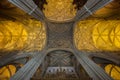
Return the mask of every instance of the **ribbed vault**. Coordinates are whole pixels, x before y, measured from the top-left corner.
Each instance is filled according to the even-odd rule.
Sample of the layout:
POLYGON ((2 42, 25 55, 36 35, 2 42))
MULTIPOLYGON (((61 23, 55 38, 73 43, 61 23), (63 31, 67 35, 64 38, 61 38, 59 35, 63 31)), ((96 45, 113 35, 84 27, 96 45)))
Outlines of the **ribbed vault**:
POLYGON ((83 80, 84 78, 80 78, 84 73, 84 77, 88 80, 92 79, 97 80, 112 80, 112 78, 115 80, 120 79, 118 75, 120 75, 120 53, 119 55, 120 47, 120 0, 115 0, 108 4, 107 4, 111 0, 100 0, 102 1, 96 0, 28 0, 30 1, 24 0, 1 0, 0 3, 0 80, 30 80, 33 76, 37 75, 43 76, 45 75, 45 71, 49 65, 56 66, 60 65, 65 66, 72 65, 79 74, 78 80, 83 80), (70 55, 66 54, 70 51, 70 55), (103 7, 100 9, 98 8, 103 7), (106 4, 108 5, 104 6, 106 4))

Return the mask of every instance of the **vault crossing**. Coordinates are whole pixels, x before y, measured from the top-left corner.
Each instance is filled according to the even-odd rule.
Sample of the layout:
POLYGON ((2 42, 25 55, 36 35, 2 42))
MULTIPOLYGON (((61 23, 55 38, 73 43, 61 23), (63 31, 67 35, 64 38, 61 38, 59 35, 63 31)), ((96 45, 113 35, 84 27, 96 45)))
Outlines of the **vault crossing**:
MULTIPOLYGON (((34 74, 38 68, 40 66, 47 55, 49 53, 52 51, 59 50, 70 51, 70 52, 72 51, 74 56, 76 57, 78 61, 82 66, 90 77, 94 80, 113 80, 103 69, 96 64, 90 59, 89 58, 86 54, 82 52, 77 50, 75 47, 73 37, 74 24, 75 25, 77 21, 81 20, 87 17, 97 10, 112 1, 110 0, 88 0, 84 6, 79 10, 78 11, 75 17, 72 21, 63 22, 59 22, 47 20, 43 13, 33 1, 34 0, 7 0, 23 10, 27 13, 35 18, 40 21, 44 22, 45 24, 46 29, 47 33, 47 39, 45 48, 40 52, 37 52, 34 56, 33 54, 31 60, 30 60, 20 69, 16 72, 16 74, 9 80, 30 80, 30 79, 34 74)), ((11 59, 13 57, 12 55, 11 59)))

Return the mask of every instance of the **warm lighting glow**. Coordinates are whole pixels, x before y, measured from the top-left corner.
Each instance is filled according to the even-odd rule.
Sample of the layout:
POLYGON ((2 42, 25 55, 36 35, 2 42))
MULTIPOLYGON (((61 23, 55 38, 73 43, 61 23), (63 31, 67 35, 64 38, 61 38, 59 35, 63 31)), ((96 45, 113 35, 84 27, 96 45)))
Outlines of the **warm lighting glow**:
POLYGON ((95 46, 100 49, 103 50, 115 51, 120 49, 120 26, 119 21, 113 21, 115 20, 111 21, 102 21, 95 25, 94 27, 92 36, 93 40, 95 46))
POLYGON ((45 10, 43 11, 46 17, 51 20, 60 21, 64 21, 72 19, 76 14, 76 12, 75 5, 71 4, 73 3, 73 0, 46 0, 48 4, 47 5, 45 4, 44 6, 45 10))
POLYGON ((9 80, 11 76, 13 76, 15 74, 16 70, 15 66, 11 65, 8 65, 2 68, 0 68, 0 80, 9 80))
POLYGON ((77 48, 81 50, 90 50, 95 51, 99 50, 106 51, 119 51, 120 49, 120 25, 119 20, 106 20, 108 21, 97 19, 99 20, 95 19, 97 20, 85 20, 78 23, 75 29, 74 36, 75 43, 77 48))
POLYGON ((97 10, 94 14, 96 14, 92 16, 97 17, 103 17, 101 18, 106 17, 116 16, 118 14, 119 16, 120 12, 120 0, 113 0, 113 1, 101 9, 97 10))
POLYGON ((110 75, 111 75, 111 77, 115 80, 120 80, 120 67, 113 65, 109 64, 111 65, 107 65, 105 68, 106 72, 110 75))
POLYGON ((77 48, 81 50, 90 50, 94 51, 97 50, 95 46, 94 45, 93 41, 92 40, 92 30, 94 29, 94 25, 100 21, 97 20, 84 20, 86 21, 81 21, 78 23, 77 24, 74 31, 74 40, 77 48))
POLYGON ((27 20, 23 22, 25 23, 24 24, 16 21, 15 22, 11 21, 0 21, 0 49, 5 51, 16 50, 28 50, 26 51, 40 50, 42 49, 45 43, 45 37, 46 39, 45 32, 45 28, 42 23, 38 22, 40 21, 32 20, 27 20))

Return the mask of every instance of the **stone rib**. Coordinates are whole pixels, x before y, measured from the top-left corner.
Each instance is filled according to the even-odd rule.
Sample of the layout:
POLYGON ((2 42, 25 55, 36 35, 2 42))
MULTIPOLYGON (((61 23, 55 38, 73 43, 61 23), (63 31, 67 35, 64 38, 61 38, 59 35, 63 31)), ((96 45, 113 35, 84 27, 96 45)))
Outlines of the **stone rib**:
POLYGON ((31 15, 37 19, 41 21, 43 21, 44 17, 44 15, 40 9, 38 7, 33 1, 34 0, 7 0, 18 7, 24 11, 31 15))
POLYGON ((88 0, 84 7, 79 10, 76 15, 75 20, 78 21, 83 19, 89 16, 97 10, 101 8, 102 7, 103 7, 107 4, 113 0, 88 0))
POLYGON ((30 80, 30 79, 34 74, 42 62, 46 54, 44 53, 40 53, 38 54, 32 59, 24 66, 17 72, 16 73, 15 75, 10 78, 10 80, 30 80))
POLYGON ((78 53, 74 53, 76 57, 80 63, 86 71, 90 77, 94 80, 113 80, 105 71, 91 60, 84 54, 86 53, 76 52, 78 53))

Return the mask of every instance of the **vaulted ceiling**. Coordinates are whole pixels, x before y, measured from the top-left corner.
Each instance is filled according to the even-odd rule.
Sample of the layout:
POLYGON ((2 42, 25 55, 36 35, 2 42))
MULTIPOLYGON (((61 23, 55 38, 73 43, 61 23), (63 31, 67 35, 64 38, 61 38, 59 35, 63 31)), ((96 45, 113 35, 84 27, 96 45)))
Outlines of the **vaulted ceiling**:
MULTIPOLYGON (((104 48, 99 45, 99 44, 97 45, 96 41, 94 38, 94 34, 97 34, 97 32, 95 32, 96 27, 98 26, 99 27, 100 25, 103 30, 102 25, 104 28, 104 24, 108 23, 108 26, 114 27, 114 23, 119 29, 120 11, 120 2, 119 0, 115 0, 109 4, 101 9, 97 11, 92 15, 88 18, 87 19, 80 22, 78 24, 76 28, 76 30, 80 30, 78 29, 81 28, 81 31, 78 31, 78 32, 82 38, 83 40, 87 40, 84 42, 86 42, 85 44, 88 44, 86 48, 84 44, 83 45, 76 45, 80 48, 78 49, 91 49, 95 50, 97 49, 93 47, 97 47, 104 50, 110 50, 114 51, 115 50, 119 50, 119 48, 109 46, 110 43, 108 43, 107 49, 105 46, 104 48), (88 37, 82 37, 82 36, 86 35, 88 37), (88 33, 92 33, 93 31, 93 34, 85 34, 88 33), (86 32, 84 28, 88 29, 86 30, 86 32), (91 27, 88 25, 92 25, 91 27), (91 42, 88 41, 91 40, 91 42), (81 33, 82 31, 82 35, 81 33), (93 43, 91 43, 92 41, 93 43), (92 44, 92 46, 90 45, 92 44), (92 39, 89 39, 90 38, 92 39), (91 46, 88 46, 89 45, 91 46), (94 45, 96 46, 93 46, 94 45)), ((21 33, 22 29, 24 30, 23 35, 25 36, 26 34, 26 37, 24 37, 24 40, 27 40, 28 31, 30 34, 34 34, 37 32, 34 30, 33 32, 33 28, 36 29, 39 27, 36 27, 35 28, 32 26, 37 26, 41 23, 33 18, 34 17, 30 16, 26 13, 20 9, 18 8, 14 5, 10 3, 6 0, 1 0, 0 3, 0 26, 2 30, 2 33, 0 34, 7 32, 8 27, 9 29, 9 33, 10 31, 12 36, 14 32, 15 33, 18 35, 22 34, 20 33, 15 32, 15 28, 17 28, 21 33), (3 29, 2 26, 5 26, 7 27, 5 28, 3 29), (16 25, 20 25, 18 27, 14 26, 16 25), (6 20, 7 22, 8 24, 6 24, 6 20), (8 26, 6 25, 10 25, 8 26), (28 24, 30 25, 27 25, 28 24)), ((47 18, 51 20, 62 21, 68 20, 74 17, 76 13, 77 10, 85 4, 86 0, 85 1, 79 0, 63 0, 65 1, 59 0, 39 0, 34 0, 34 1, 44 13, 47 18), (80 4, 81 2, 81 6, 80 4)), ((8 37, 6 43, 4 40, 2 36, 1 39, 1 45, 2 45, 6 46, 4 45, 8 42, 7 41, 10 41, 10 40, 8 37), (3 39, 3 42, 2 40, 3 39)), ((97 41, 100 43, 105 44, 104 39, 102 40, 104 41, 97 41)), ((120 42, 119 44, 118 40, 117 43, 114 43, 119 47, 120 42)), ((13 44, 15 42, 13 41, 9 44, 13 44)), ((81 40, 79 43, 83 43, 81 40)), ((105 36, 109 36, 111 35, 107 35, 105 36)), ((7 35, 7 33, 6 34, 3 35, 7 35)), ((22 42, 25 43, 25 41, 22 42)), ((108 29, 110 28, 106 28, 108 29)), ((43 32, 45 32, 44 30, 43 32)), ((17 49, 19 49, 18 47, 17 49)), ((21 46, 22 48, 22 45, 21 46)))
MULTIPOLYGON (((78 0, 76 0, 72 1, 74 0, 67 1, 69 0, 63 0, 65 1, 59 0, 46 0, 46 3, 45 1, 44 3, 45 0, 42 1, 42 0, 39 1, 40 0, 33 0, 35 1, 38 6, 39 4, 40 9, 42 9, 46 16, 47 17, 49 18, 50 16, 54 17, 55 16, 59 18, 59 17, 60 16, 64 15, 64 16, 68 14, 72 16, 73 14, 73 17, 78 9, 79 8, 79 10, 81 6, 83 6, 86 0, 84 0, 84 2, 81 0, 76 1, 78 0), (66 12, 70 12, 71 13, 66 13, 66 12), (83 4, 80 5, 80 3, 81 3, 83 4), (68 10, 71 9, 73 10, 68 10), (78 6, 79 3, 79 7, 78 6), (49 11, 49 15, 48 13, 49 11), (56 15, 60 15, 58 16, 56 15), (41 4, 43 5, 40 5, 41 4), (61 10, 63 11, 60 11, 61 10)), ((29 16, 23 11, 18 8, 12 4, 7 1, 9 0, 1 0, 0 3, 0 19, 5 19, 10 20, 8 19, 17 20, 15 19, 19 20, 18 18, 22 19, 21 18, 27 19, 32 17, 30 16, 29 16), (25 17, 22 17, 23 16, 25 17)), ((115 0, 109 4, 101 9, 94 13, 95 14, 91 16, 93 17, 104 18, 112 17, 111 16, 119 15, 120 11, 120 2, 119 0, 115 0)))
MULTIPOLYGON (((35 19, 31 16, 26 13, 14 5, 8 2, 8 0, 0 0, 0 54, 1 52, 0 56, 2 56, 12 51, 12 52, 17 51, 28 51, 26 52, 33 51, 38 51, 42 50, 45 44, 46 38, 46 33, 45 28, 43 23, 35 19), (40 36, 39 38, 37 37, 40 36)), ((75 27, 74 36, 74 40, 77 48, 84 51, 112 51, 115 55, 117 54, 119 59, 120 53, 119 54, 120 48, 120 0, 115 0, 111 2, 111 3, 100 9, 94 13, 89 17, 77 23, 77 24, 75 27)), ((34 0, 34 1, 39 7, 42 10, 46 17, 47 18, 50 20, 59 21, 64 21, 69 20, 75 17, 77 11, 80 10, 87 0, 41 0, 34 0)), ((107 70, 109 68, 108 66, 107 70)))

